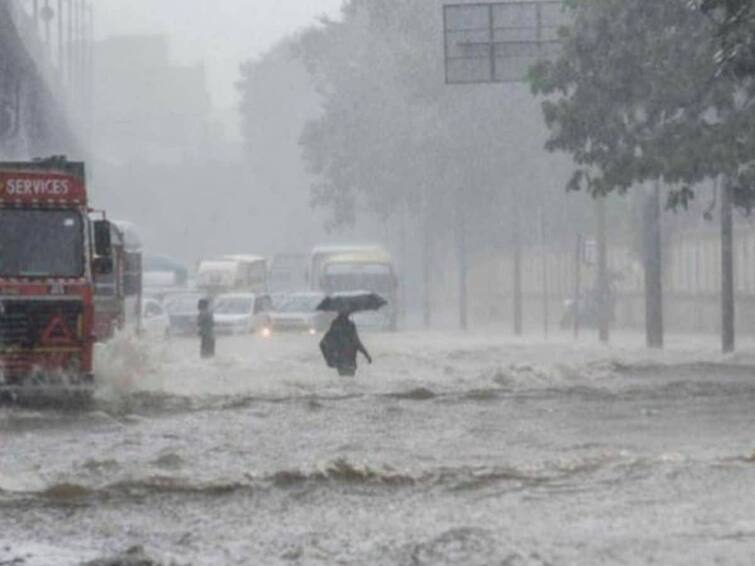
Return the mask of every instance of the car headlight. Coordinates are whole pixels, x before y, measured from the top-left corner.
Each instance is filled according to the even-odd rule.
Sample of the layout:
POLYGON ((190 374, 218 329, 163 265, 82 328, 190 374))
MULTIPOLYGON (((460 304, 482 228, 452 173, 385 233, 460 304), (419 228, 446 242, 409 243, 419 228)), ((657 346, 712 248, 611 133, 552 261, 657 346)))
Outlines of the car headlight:
POLYGON ((309 328, 309 332, 308 330, 309 335, 314 336, 317 334, 317 330, 314 328, 309 328))
POLYGON ((262 338, 263 337, 267 338, 270 337, 272 334, 272 330, 268 327, 264 327, 261 331, 262 338))

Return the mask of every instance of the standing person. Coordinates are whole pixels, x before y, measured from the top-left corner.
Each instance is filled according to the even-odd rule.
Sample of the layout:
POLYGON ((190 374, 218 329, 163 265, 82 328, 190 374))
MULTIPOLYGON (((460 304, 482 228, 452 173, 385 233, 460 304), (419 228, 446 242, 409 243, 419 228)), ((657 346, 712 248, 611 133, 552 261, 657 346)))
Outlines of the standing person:
POLYGON ((213 314, 210 308, 208 299, 200 299, 198 303, 198 309, 199 311, 197 324, 200 338, 200 354, 202 358, 210 358, 215 356, 215 349, 214 320, 213 314))
POLYGON ((320 343, 320 348, 329 367, 337 368, 340 376, 354 376, 357 368, 357 353, 361 352, 370 364, 372 364, 372 358, 362 343, 357 332, 356 325, 350 320, 348 312, 339 312, 328 331, 320 343))

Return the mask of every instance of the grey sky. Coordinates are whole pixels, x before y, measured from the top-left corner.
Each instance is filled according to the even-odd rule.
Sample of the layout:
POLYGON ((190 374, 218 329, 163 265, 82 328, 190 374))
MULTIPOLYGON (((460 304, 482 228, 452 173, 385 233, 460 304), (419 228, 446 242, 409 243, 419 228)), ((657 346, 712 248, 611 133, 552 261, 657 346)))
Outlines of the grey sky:
POLYGON ((318 15, 336 16, 343 0, 96 0, 96 33, 99 38, 120 34, 165 33, 170 37, 173 54, 179 62, 204 62, 207 69, 213 101, 218 108, 234 107, 236 101, 234 86, 239 63, 247 58, 257 56, 287 34, 315 21, 318 15))

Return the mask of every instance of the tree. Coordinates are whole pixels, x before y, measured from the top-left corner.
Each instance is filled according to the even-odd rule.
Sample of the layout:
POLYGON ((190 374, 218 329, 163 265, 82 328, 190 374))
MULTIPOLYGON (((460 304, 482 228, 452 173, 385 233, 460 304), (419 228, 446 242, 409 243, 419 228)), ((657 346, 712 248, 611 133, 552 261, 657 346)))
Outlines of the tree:
MULTIPOLYGON (((438 56, 437 45, 442 39, 437 24, 437 4, 430 2, 404 2, 400 0, 353 0, 345 5, 341 21, 326 21, 303 35, 297 49, 313 76, 324 102, 321 117, 309 123, 300 140, 312 173, 317 177, 312 190, 313 203, 331 211, 331 226, 353 223, 360 213, 387 219, 406 210, 417 218, 424 246, 426 281, 432 243, 449 238, 447 249, 456 249, 459 268, 460 324, 464 326, 466 317, 464 285, 467 250, 495 243, 508 203, 501 198, 513 183, 532 184, 522 201, 532 208, 549 186, 535 182, 544 167, 539 161, 542 130, 532 135, 523 124, 528 119, 542 129, 536 107, 525 89, 511 99, 511 106, 502 107, 500 90, 453 89, 443 84, 443 59, 438 56), (530 108, 529 116, 523 120, 521 103, 530 108), (518 114, 509 110, 519 103, 518 114)), ((536 241, 535 223, 523 223, 536 241)))
MULTIPOLYGON (((753 201, 753 138, 750 133, 755 119, 747 101, 752 100, 747 85, 717 73, 715 23, 686 0, 651 2, 643 0, 575 0, 571 2, 575 24, 564 32, 564 51, 558 60, 537 66, 532 73, 533 92, 554 97, 543 103, 544 116, 551 130, 548 149, 570 152, 578 166, 567 187, 572 190, 587 189, 596 197, 614 191, 622 193, 644 183, 662 182, 669 186, 668 208, 685 207, 694 196, 693 186, 707 179, 725 178, 724 189, 735 205, 748 209, 753 201)), ((652 313, 654 297, 648 292, 648 314, 652 313)), ((660 288, 659 274, 655 272, 652 288, 660 288)))
POLYGON ((717 27, 716 35, 719 43, 719 50, 716 57, 722 73, 732 73, 740 77, 752 77, 755 73, 755 7, 750 0, 697 0, 701 11, 714 19, 717 27))

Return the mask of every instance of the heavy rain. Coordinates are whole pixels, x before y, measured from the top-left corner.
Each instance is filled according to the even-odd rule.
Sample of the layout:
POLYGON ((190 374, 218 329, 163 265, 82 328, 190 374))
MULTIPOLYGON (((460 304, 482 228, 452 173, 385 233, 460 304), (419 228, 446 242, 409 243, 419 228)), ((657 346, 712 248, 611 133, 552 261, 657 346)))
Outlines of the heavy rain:
POLYGON ((0 566, 389 565, 549 566, 566 565, 743 565, 755 561, 755 517, 749 497, 755 486, 755 227, 755 4, 747 0, 223 0, 0 0, 0 566))

